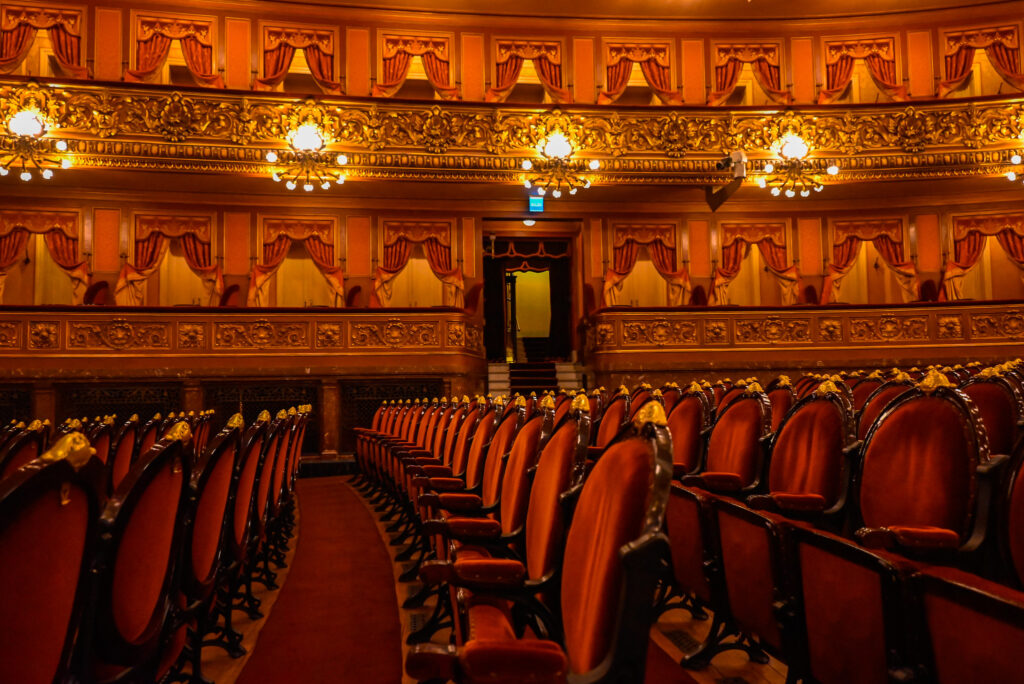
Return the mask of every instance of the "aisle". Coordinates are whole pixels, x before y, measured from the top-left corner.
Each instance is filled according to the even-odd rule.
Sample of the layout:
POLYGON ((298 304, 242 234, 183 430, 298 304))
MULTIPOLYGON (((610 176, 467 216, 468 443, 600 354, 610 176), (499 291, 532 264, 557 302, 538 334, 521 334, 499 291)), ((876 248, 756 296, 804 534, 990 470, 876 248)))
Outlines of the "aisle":
POLYGON ((388 683, 401 681, 402 670, 399 616, 392 579, 391 560, 369 512, 341 477, 299 480, 298 491, 302 528, 290 574, 259 636, 253 655, 243 669, 237 684, 347 682, 388 683))

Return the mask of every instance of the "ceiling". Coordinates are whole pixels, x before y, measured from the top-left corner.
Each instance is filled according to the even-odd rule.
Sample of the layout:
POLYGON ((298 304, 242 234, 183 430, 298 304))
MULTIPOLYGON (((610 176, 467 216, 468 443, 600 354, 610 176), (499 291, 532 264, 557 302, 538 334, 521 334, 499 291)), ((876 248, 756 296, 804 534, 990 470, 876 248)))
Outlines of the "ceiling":
POLYGON ((559 3, 548 0, 500 0, 388 0, 354 1, 334 0, 283 0, 289 2, 314 3, 342 7, 356 7, 380 9, 532 17, 697 19, 733 20, 800 19, 900 13, 967 7, 994 6, 1020 7, 1024 4, 1018 0, 589 0, 559 3))

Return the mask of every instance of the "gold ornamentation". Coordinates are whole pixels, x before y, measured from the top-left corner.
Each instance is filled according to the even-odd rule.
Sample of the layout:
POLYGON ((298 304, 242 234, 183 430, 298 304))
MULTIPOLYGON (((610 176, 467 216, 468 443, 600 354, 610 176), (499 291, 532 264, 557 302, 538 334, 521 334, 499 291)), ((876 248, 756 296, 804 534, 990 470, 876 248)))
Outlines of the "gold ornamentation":
POLYGON ((851 318, 849 322, 849 334, 851 342, 907 340, 928 340, 928 334, 927 319, 921 316, 909 316, 883 315, 875 318, 851 318))
POLYGON ((756 394, 762 394, 763 392, 762 386, 757 382, 751 382, 745 387, 743 394, 745 396, 752 396, 756 394))
POLYGON ((526 404, 526 398, 521 395, 517 395, 514 402, 515 406, 518 408, 520 407, 525 408, 526 404))
POLYGON ((269 411, 263 409, 258 415, 256 419, 256 423, 261 423, 268 422, 271 418, 269 411))
POLYGON ((412 346, 417 347, 439 347, 439 337, 438 324, 434 322, 411 323, 402 321, 396 318, 383 322, 351 323, 350 343, 351 347, 388 347, 392 348, 412 346))
POLYGON ((227 427, 234 429, 244 429, 245 425, 244 419, 241 413, 235 413, 227 422, 227 427))
POLYGON ((822 341, 833 342, 842 340, 842 324, 840 320, 836 319, 819 319, 819 334, 822 341))
POLYGON ((191 438, 191 430, 187 421, 182 420, 182 421, 176 423, 165 433, 164 438, 173 441, 188 442, 191 438))
POLYGON ((182 349, 199 349, 205 347, 205 326, 200 323, 178 323, 178 347, 182 349))
POLYGON ((248 323, 214 323, 214 348, 240 349, 245 348, 306 348, 308 344, 308 325, 297 323, 279 323, 264 319, 248 323))
POLYGON ((634 426, 639 429, 647 424, 651 424, 661 427, 667 426, 667 419, 664 407, 659 401, 649 401, 640 408, 633 420, 634 426))
POLYGON ((1018 339, 1024 336, 1024 310, 1016 310, 1003 313, 970 314, 970 321, 971 338, 978 339, 1018 339))
POLYGON ((816 396, 823 397, 829 394, 836 394, 841 393, 834 380, 826 380, 817 387, 814 392, 816 396))
POLYGON ((903 243, 903 218, 893 218, 891 219, 862 219, 838 220, 833 223, 833 244, 839 245, 852 236, 864 241, 871 241, 880 236, 887 237, 898 245, 903 243))
POLYGON ((96 452, 84 435, 76 429, 62 437, 47 451, 38 458, 49 463, 66 460, 76 469, 82 468, 96 452))
POLYGON ((29 323, 29 348, 34 349, 56 349, 59 345, 59 328, 57 323, 51 322, 36 322, 34 321, 29 323))
POLYGON ((169 349, 168 324, 158 323, 130 323, 126 318, 117 318, 105 323, 91 323, 71 321, 68 326, 68 348, 121 350, 132 349, 169 349))
POLYGON ((974 216, 957 216, 953 218, 953 240, 962 240, 968 234, 972 232, 978 232, 984 235, 996 235, 1005 230, 1010 230, 1019 235, 1024 235, 1024 214, 1019 213, 1011 214, 982 215, 974 216))
POLYGON ((728 340, 728 330, 726 321, 705 321, 704 328, 704 338, 706 343, 711 344, 725 344, 728 340))
POLYGON ((949 316, 939 316, 937 319, 937 337, 941 339, 955 339, 963 337, 961 316, 957 315, 951 315, 949 316))
POLYGON ((146 215, 137 215, 135 221, 135 240, 140 241, 145 239, 154 232, 162 234, 167 237, 180 237, 188 233, 193 233, 201 242, 210 243, 212 238, 211 217, 207 216, 146 215))
POLYGON ((955 384, 951 382, 945 374, 933 368, 929 370, 923 379, 917 383, 917 387, 924 393, 929 394, 934 392, 941 387, 950 388, 956 388, 955 384))
POLYGON ((342 348, 344 345, 344 341, 341 324, 316 322, 316 344, 318 348, 342 348))
POLYGON ((16 348, 20 347, 20 343, 21 325, 14 323, 0 323, 0 347, 12 348, 16 348))
POLYGON ((645 345, 662 346, 669 344, 698 344, 696 321, 681 321, 655 320, 653 321, 623 321, 623 343, 628 345, 647 346, 645 345))
POLYGON ((736 319, 735 324, 735 339, 737 343, 748 343, 805 342, 810 341, 810 327, 811 319, 802 319, 770 317, 761 319, 736 319))
POLYGON ((5 210, 0 212, 0 235, 6 235, 16 228, 23 228, 31 233, 40 234, 55 230, 59 230, 72 239, 77 241, 79 237, 79 216, 78 212, 5 210))
POLYGON ((777 387, 782 388, 788 388, 792 387, 792 383, 790 377, 786 375, 779 375, 777 381, 777 387))
POLYGON ((589 413, 590 406, 587 396, 584 392, 581 392, 572 399, 571 409, 575 411, 585 411, 589 413))
POLYGON ((539 405, 542 410, 554 410, 554 397, 546 393, 540 400, 539 405))

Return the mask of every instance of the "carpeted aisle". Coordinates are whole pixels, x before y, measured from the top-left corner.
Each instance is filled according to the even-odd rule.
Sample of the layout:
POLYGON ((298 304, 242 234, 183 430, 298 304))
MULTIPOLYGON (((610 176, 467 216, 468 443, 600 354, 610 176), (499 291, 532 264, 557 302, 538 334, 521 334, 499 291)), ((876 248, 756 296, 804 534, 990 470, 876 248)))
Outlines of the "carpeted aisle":
POLYGON ((239 677, 238 684, 251 684, 292 682, 302 684, 335 682, 396 683, 402 680, 401 632, 390 558, 371 515, 341 477, 299 480, 298 497, 301 514, 301 531, 289 576, 258 638, 254 651, 239 677))

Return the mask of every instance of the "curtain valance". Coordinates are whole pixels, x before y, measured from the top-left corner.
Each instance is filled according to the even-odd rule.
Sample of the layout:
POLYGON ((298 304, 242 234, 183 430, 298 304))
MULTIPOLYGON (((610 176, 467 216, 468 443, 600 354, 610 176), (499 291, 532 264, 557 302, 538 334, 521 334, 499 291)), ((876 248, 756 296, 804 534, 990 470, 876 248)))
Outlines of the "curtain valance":
POLYGON ((79 222, 79 214, 72 212, 42 211, 0 211, 0 236, 6 235, 17 229, 23 229, 30 233, 41 234, 56 230, 61 232, 73 240, 78 240, 79 222))
POLYGON ((386 222, 383 233, 385 248, 400 241, 406 241, 410 243, 422 243, 431 239, 435 240, 444 247, 450 247, 451 241, 451 225, 447 222, 386 222))
POLYGON ((763 241, 767 241, 784 248, 786 244, 786 233, 787 223, 773 223, 753 222, 751 223, 724 223, 720 226, 722 237, 721 247, 727 247, 737 240, 742 240, 749 244, 756 244, 763 241))
POLYGON ((212 46, 212 31, 211 22, 185 19, 146 17, 140 17, 137 32, 137 42, 146 42, 154 35, 161 35, 173 40, 180 40, 187 37, 191 37, 204 46, 212 46))
POLYGON ((833 225, 833 245, 839 245, 851 237, 855 237, 863 241, 872 241, 876 238, 883 235, 895 242, 903 243, 903 221, 900 217, 891 219, 837 220, 833 225))
POLYGON ((1024 214, 1003 214, 1001 215, 973 216, 965 216, 955 217, 953 221, 953 235, 954 241, 964 239, 970 233, 975 232, 985 235, 996 235, 1004 231, 1009 231, 1018 235, 1024 236, 1024 214))
POLYGON ((19 25, 26 25, 37 30, 46 30, 57 26, 61 27, 72 36, 80 37, 82 16, 80 11, 57 8, 15 6, 11 5, 5 5, 0 16, 0 30, 7 31, 13 30, 19 25))
POLYGON ((186 216, 172 216, 138 215, 136 219, 136 232, 135 237, 137 241, 147 239, 151 233, 159 233, 169 238, 178 238, 188 233, 195 235, 198 240, 205 243, 210 243, 212 238, 211 218, 207 216, 190 217, 186 216))
POLYGON ((543 59, 556 66, 561 66, 561 44, 557 42, 527 41, 499 41, 496 46, 496 64, 503 64, 513 57, 532 60, 543 59))

